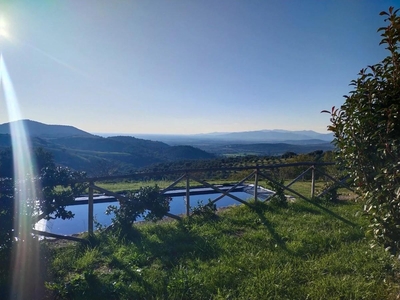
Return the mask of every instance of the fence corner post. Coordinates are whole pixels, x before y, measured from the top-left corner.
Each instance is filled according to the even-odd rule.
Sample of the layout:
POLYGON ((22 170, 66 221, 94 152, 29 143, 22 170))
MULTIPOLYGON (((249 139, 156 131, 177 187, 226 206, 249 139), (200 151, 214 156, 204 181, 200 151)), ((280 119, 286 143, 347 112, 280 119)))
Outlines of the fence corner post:
POLYGON ((311 171, 312 175, 311 188, 311 199, 315 198, 314 197, 315 191, 315 167, 313 164, 311 171))
POLYGON ((89 235, 93 235, 93 226, 94 220, 93 222, 94 216, 93 191, 93 182, 89 182, 89 186, 88 205, 88 231, 89 235))
POLYGON ((186 177, 186 216, 189 216, 190 214, 190 184, 189 179, 190 181, 189 175, 187 172, 186 177))
POLYGON ((254 191, 254 199, 256 203, 258 200, 258 180, 259 170, 258 165, 255 171, 255 176, 254 191))

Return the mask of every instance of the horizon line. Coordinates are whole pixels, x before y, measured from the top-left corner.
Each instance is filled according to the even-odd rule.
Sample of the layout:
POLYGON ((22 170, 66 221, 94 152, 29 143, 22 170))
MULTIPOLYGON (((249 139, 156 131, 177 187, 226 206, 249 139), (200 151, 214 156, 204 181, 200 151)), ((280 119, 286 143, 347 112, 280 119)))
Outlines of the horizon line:
POLYGON ((238 133, 261 132, 270 132, 274 131, 279 132, 279 131, 284 132, 305 132, 309 131, 320 134, 330 134, 327 129, 323 132, 310 129, 291 130, 287 129, 281 129, 277 128, 273 129, 258 129, 238 131, 214 131, 210 132, 192 133, 146 133, 140 132, 142 133, 136 132, 133 133, 115 132, 88 131, 77 127, 73 125, 59 124, 50 124, 26 118, 22 118, 17 120, 10 120, 7 122, 0 124, 1 125, 8 124, 14 122, 27 121, 39 123, 50 126, 70 126, 86 132, 91 134, 98 135, 104 134, 111 135, 109 134, 126 135, 167 135, 182 136, 201 135, 224 134, 238 133))
POLYGON ((138 132, 134 133, 116 132, 93 132, 95 131, 88 132, 95 135, 99 135, 104 134, 109 135, 113 134, 114 135, 121 135, 125 136, 138 135, 159 135, 182 136, 205 135, 229 134, 234 133, 238 133, 261 132, 274 132, 272 131, 279 132, 313 132, 319 134, 332 134, 329 132, 321 132, 309 129, 298 130, 276 129, 262 129, 258 130, 251 130, 239 131, 221 132, 213 131, 215 132, 197 133, 148 133, 138 132))

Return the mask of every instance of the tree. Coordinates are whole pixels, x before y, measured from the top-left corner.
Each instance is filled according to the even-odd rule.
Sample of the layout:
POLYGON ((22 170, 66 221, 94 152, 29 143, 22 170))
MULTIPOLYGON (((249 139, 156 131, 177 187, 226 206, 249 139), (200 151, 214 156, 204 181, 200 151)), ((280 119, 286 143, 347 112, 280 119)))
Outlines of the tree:
MULTIPOLYGON (((7 148, 0 152, 0 178, 14 178, 13 161, 13 154, 11 148, 7 148)), ((55 164, 51 153, 46 151, 43 148, 39 147, 34 150, 34 155, 37 169, 39 174, 43 168, 54 168, 55 164)))
POLYGON ((73 218, 72 212, 66 210, 66 205, 73 201, 75 196, 82 193, 87 187, 83 184, 74 184, 73 181, 83 178, 86 174, 55 166, 52 155, 38 148, 35 152, 38 174, 25 174, 25 178, 20 178, 17 182, 12 178, 14 174, 11 150, 7 150, 0 153, 0 167, 2 171, 0 175, 0 293, 3 298, 41 299, 40 292, 42 281, 39 262, 44 257, 40 255, 38 240, 31 233, 36 221, 42 218, 73 218), (26 191, 33 186, 37 193, 37 198, 29 197, 26 191), (23 282, 18 280, 24 278, 23 282))
POLYGON ((14 241, 14 236, 18 236, 19 228, 15 228, 15 219, 22 214, 25 217, 32 218, 32 222, 31 226, 33 227, 36 221, 42 218, 48 219, 57 218, 68 219, 73 217, 72 212, 66 210, 66 206, 74 200, 74 196, 78 195, 84 192, 87 187, 83 184, 75 184, 70 182, 83 178, 85 174, 81 172, 75 172, 67 168, 58 167, 54 164, 53 159, 51 154, 46 152, 42 149, 35 149, 35 157, 38 164, 39 174, 35 176, 31 174, 27 174, 26 180, 30 180, 37 183, 40 197, 37 199, 24 199, 26 208, 31 208, 19 213, 15 212, 15 202, 18 197, 18 193, 23 192, 22 183, 15 183, 13 179, 12 162, 12 157, 11 150, 6 150, 0 153, 0 167, 3 171, 0 174, 0 256, 5 255, 11 250, 14 241))
POLYGON ((340 161, 350 173, 358 190, 365 200, 365 209, 371 221, 370 227, 375 238, 394 254, 400 252, 400 120, 400 58, 398 49, 400 38, 400 18, 397 14, 399 10, 390 7, 388 12, 381 12, 380 15, 385 17, 386 26, 378 29, 382 37, 381 44, 389 51, 389 55, 381 62, 361 70, 357 79, 350 82, 355 89, 346 97, 343 105, 339 108, 334 107, 329 111, 323 111, 331 114, 329 130, 334 133, 334 142, 338 150, 338 157, 340 161))
POLYGON ((12 178, 13 176, 13 160, 12 153, 11 149, 7 149, 0 152, 0 178, 12 178))

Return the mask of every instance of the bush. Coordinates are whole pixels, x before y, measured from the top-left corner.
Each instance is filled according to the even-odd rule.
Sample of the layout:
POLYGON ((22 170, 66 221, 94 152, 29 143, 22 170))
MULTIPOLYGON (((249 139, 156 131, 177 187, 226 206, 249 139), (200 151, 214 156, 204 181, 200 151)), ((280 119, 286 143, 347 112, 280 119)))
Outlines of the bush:
POLYGON ((393 253, 400 253, 400 247, 400 157, 400 58, 398 49, 400 38, 400 17, 397 15, 398 11, 391 6, 387 12, 381 12, 380 15, 385 16, 389 25, 378 29, 382 37, 381 44, 385 45, 390 54, 381 62, 361 70, 358 79, 351 81, 354 90, 348 95, 340 109, 333 107, 331 111, 323 111, 331 114, 331 125, 327 128, 334 133, 334 142, 338 150, 338 158, 350 173, 360 194, 364 197, 366 202, 365 209, 370 218, 370 227, 375 238, 393 253))
POLYGON ((278 184, 274 182, 269 182, 271 189, 275 191, 275 194, 269 198, 267 199, 271 204, 279 206, 286 207, 287 205, 287 199, 283 188, 282 185, 284 185, 284 181, 285 180, 281 179, 276 181, 280 183, 281 184, 278 184))
POLYGON ((210 199, 209 199, 207 204, 203 204, 203 201, 198 201, 198 202, 197 206, 193 207, 192 210, 192 216, 196 217, 199 219, 206 221, 212 220, 217 218, 216 211, 217 211, 217 207, 215 203, 212 203, 210 199))
POLYGON ((169 204, 172 198, 160 194, 160 188, 156 185, 153 187, 141 187, 139 191, 131 191, 127 193, 126 200, 120 202, 120 208, 112 205, 107 208, 106 214, 114 214, 113 221, 113 229, 119 231, 122 236, 128 235, 131 231, 133 223, 140 217, 142 217, 146 220, 156 221, 164 217, 169 210, 169 204))

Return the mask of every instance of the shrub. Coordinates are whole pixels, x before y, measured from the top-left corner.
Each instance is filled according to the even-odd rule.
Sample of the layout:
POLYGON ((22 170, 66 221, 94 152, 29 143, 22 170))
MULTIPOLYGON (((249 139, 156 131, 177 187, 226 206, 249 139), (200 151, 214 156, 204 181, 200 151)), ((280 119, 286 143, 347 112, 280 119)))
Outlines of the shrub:
POLYGON ((107 208, 106 214, 114 214, 113 221, 113 228, 118 231, 124 236, 128 235, 132 228, 133 223, 140 217, 142 217, 146 220, 156 221, 164 217, 169 210, 169 204, 172 198, 160 194, 160 188, 156 185, 153 187, 141 187, 138 192, 132 191, 128 192, 124 201, 120 201, 120 208, 112 205, 107 208))
POLYGON ((207 221, 212 220, 217 218, 216 211, 217 211, 217 207, 215 203, 212 203, 210 199, 209 199, 207 204, 203 204, 203 201, 199 201, 197 205, 198 206, 193 207, 192 210, 192 216, 196 216, 200 219, 207 221))
POLYGON ((400 55, 398 49, 400 38, 400 17, 397 15, 398 11, 391 6, 388 11, 379 14, 386 17, 387 26, 378 29, 382 37, 381 44, 386 46, 390 54, 381 62, 361 70, 357 79, 350 82, 354 89, 345 99, 344 104, 339 108, 333 107, 331 111, 323 111, 331 114, 331 125, 327 128, 334 133, 334 142, 338 150, 339 159, 350 173, 358 190, 366 201, 365 209, 370 218, 370 226, 377 241, 383 244, 386 248, 394 253, 400 252, 400 149, 400 55))

